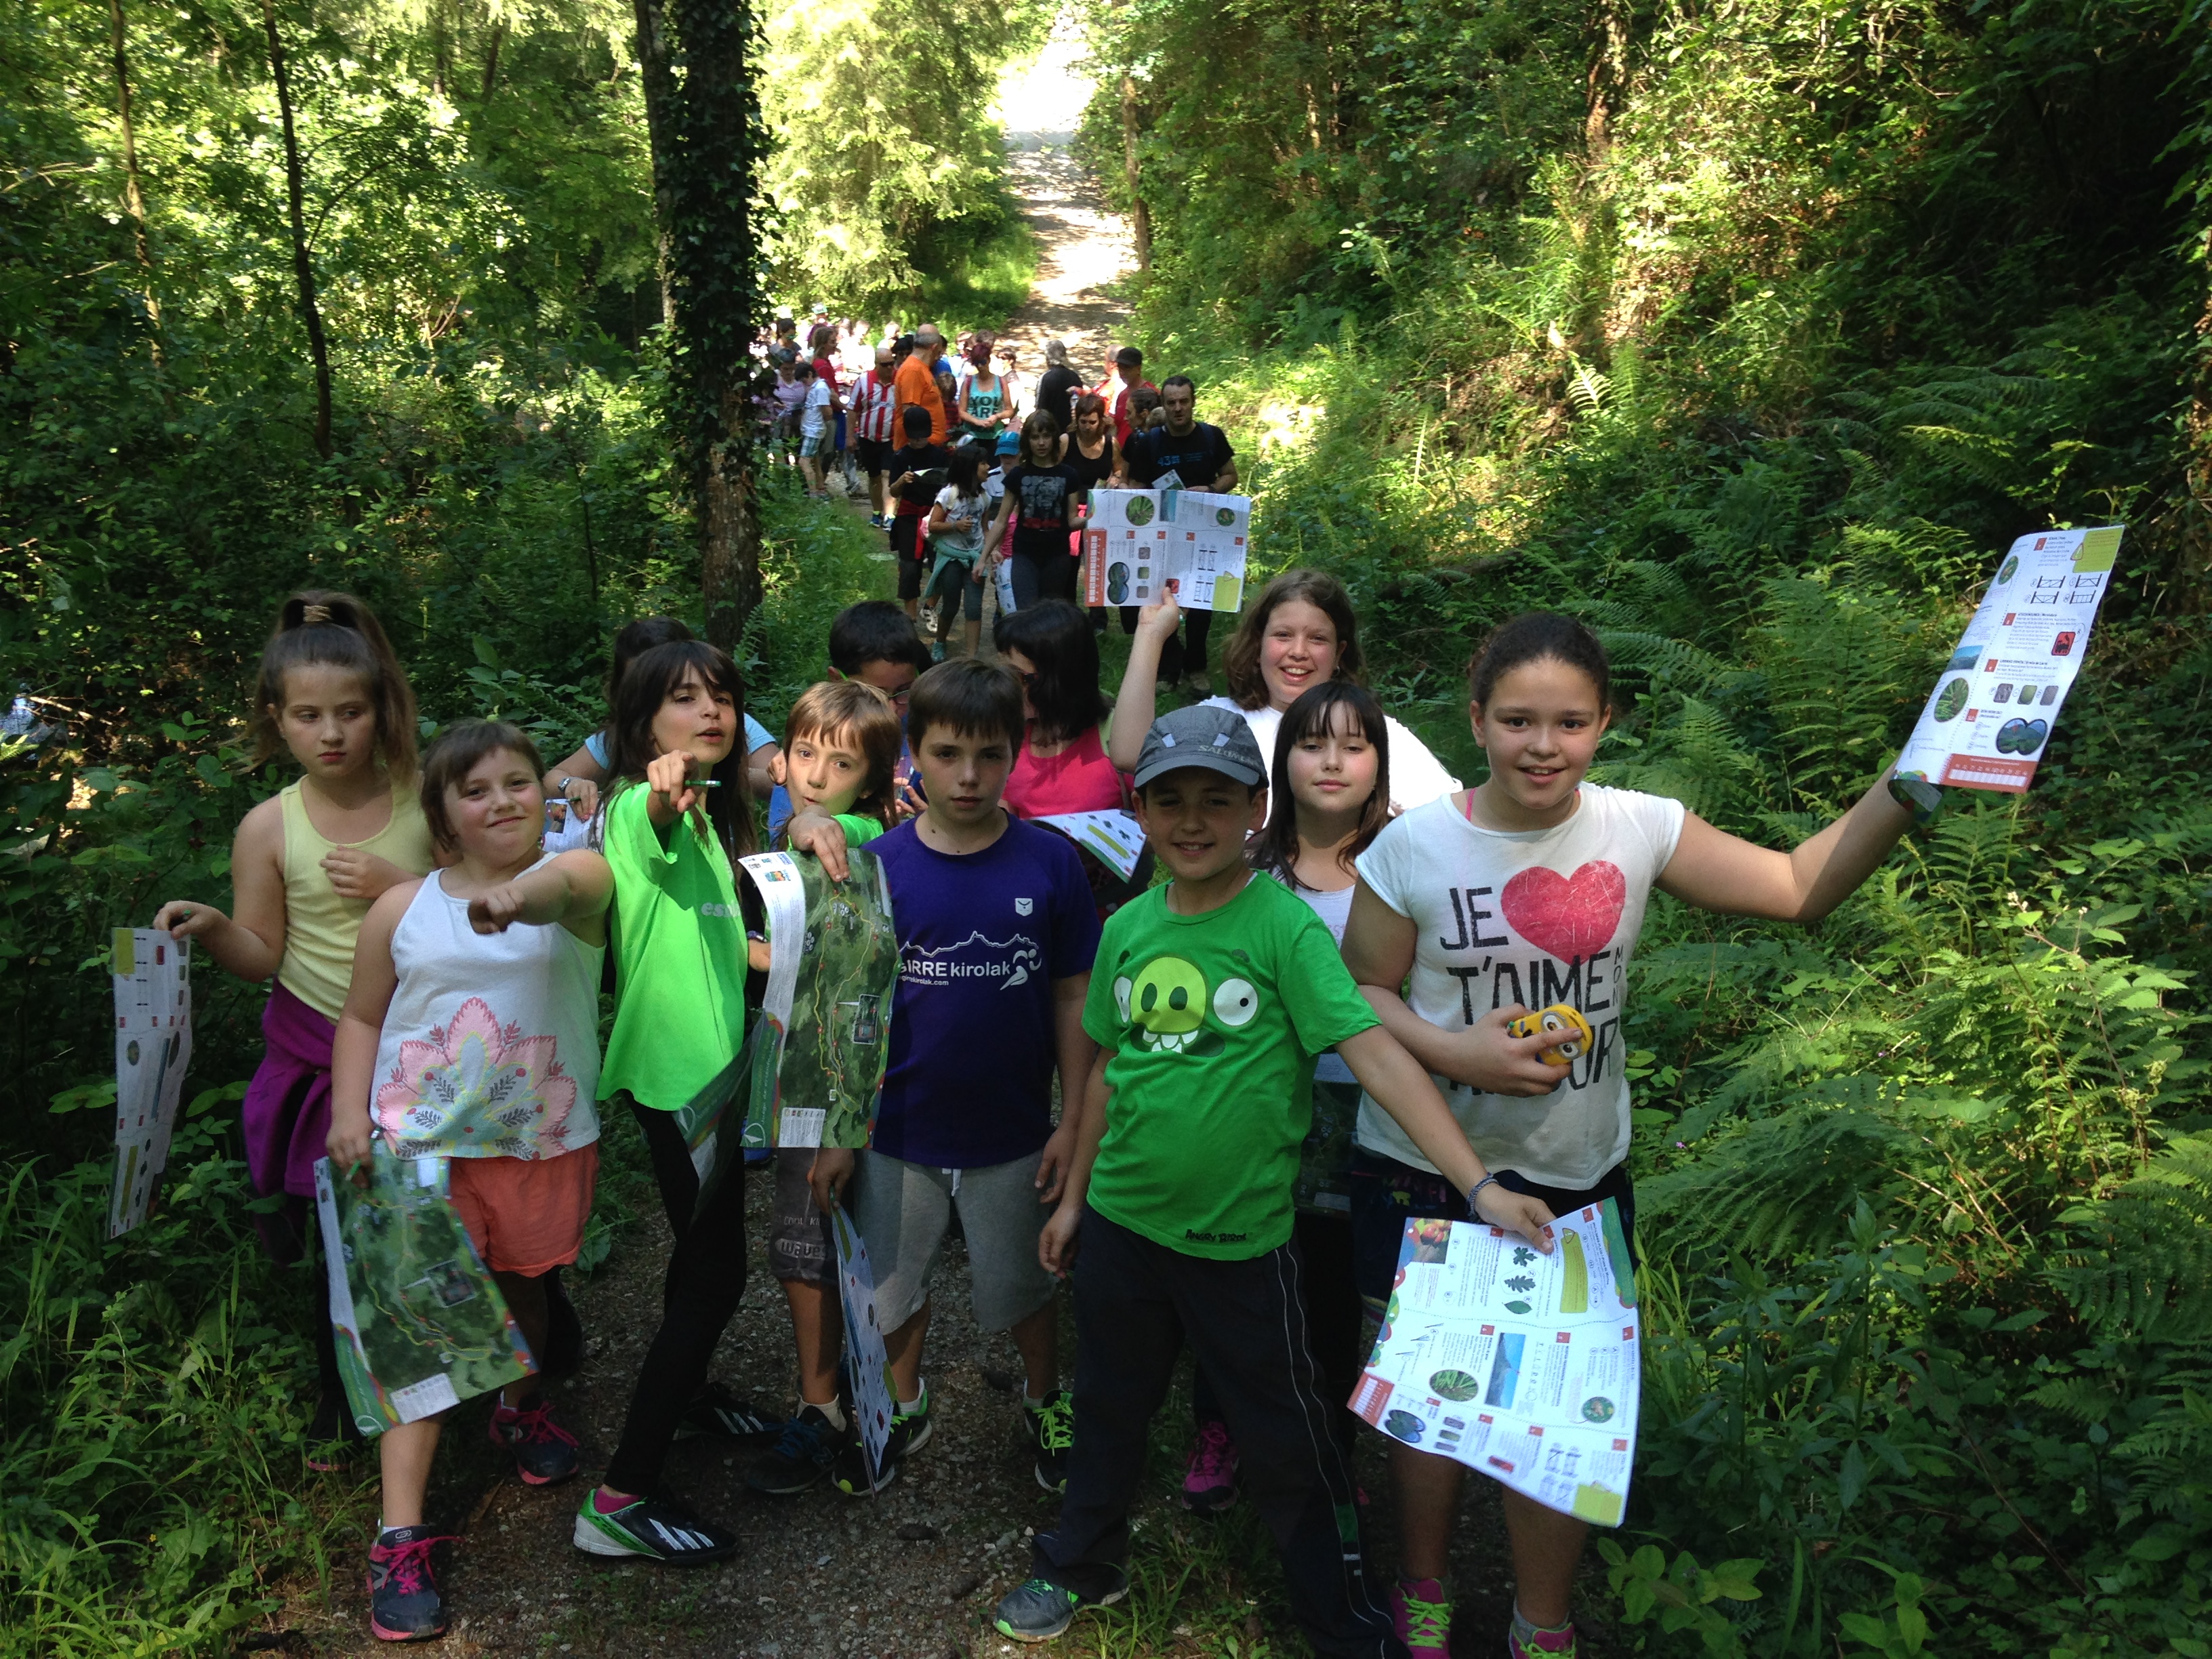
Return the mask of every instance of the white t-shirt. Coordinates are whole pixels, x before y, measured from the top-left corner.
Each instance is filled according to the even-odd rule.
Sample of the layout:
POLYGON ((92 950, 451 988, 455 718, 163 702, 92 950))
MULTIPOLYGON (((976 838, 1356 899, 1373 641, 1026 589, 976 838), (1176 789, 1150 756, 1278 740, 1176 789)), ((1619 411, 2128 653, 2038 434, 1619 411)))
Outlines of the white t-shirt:
POLYGON ((963 519, 971 520, 969 528, 963 532, 945 529, 933 533, 929 539, 933 551, 965 557, 975 557, 981 550, 984 529, 983 520, 988 509, 988 496, 981 492, 963 497, 954 486, 948 484, 939 490, 934 503, 944 509, 947 524, 963 519))
MULTIPOLYGON (((1357 862, 1362 878, 1383 904, 1415 922, 1417 944, 1407 1002, 1417 1016, 1445 1030, 1463 1030, 1497 1008, 1517 1003, 1532 1009, 1563 1001, 1582 1011, 1594 1030, 1592 1054, 1575 1062, 1568 1079, 1545 1097, 1514 1098, 1436 1079, 1470 1144, 1489 1169, 1512 1169, 1538 1185, 1587 1189, 1624 1159, 1630 1144, 1630 1099, 1620 1031, 1629 960, 1640 932, 1650 888, 1676 849, 1686 812, 1680 803, 1663 797, 1584 783, 1576 813, 1550 830, 1504 833, 1472 824, 1449 797, 1416 808, 1389 824, 1357 862)), ((1356 1140, 1365 1149, 1434 1173, 1395 1122, 1369 1098, 1362 1097, 1356 1140)))
POLYGON ((817 378, 809 385, 801 406, 801 433, 803 436, 820 436, 825 432, 826 415, 833 397, 830 388, 817 378))
MULTIPOLYGON (((1387 716, 1392 804, 1401 813, 1462 788, 1460 781, 1448 773, 1419 738, 1394 717, 1387 716)), ((1206 699, 1205 706, 1221 708, 1243 715, 1272 774, 1275 745, 1283 713, 1269 706, 1247 710, 1225 696, 1206 699)))
MULTIPOLYGON (((1332 938, 1340 948, 1357 884, 1331 892, 1285 883, 1285 886, 1315 913, 1328 929, 1332 938)), ((1356 1083, 1356 1079, 1346 1063, 1334 1048, 1317 1058, 1315 1074, 1316 1081, 1356 1083)))

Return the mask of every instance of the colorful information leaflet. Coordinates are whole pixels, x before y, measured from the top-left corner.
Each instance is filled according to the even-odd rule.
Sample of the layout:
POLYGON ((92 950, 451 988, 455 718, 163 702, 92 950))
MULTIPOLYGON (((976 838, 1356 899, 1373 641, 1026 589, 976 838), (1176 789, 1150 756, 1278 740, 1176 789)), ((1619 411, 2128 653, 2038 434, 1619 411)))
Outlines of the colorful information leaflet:
POLYGON ((862 1147, 867 1144, 888 1052, 887 1027, 899 965, 897 940, 884 866, 873 854, 858 848, 848 851, 849 875, 842 883, 830 880, 812 856, 763 854, 739 861, 763 896, 771 959, 759 1022, 775 1032, 774 1095, 755 1087, 747 1113, 747 1146, 862 1147))
POLYGON ((2027 790, 2084 657, 2099 606, 2110 582, 2124 527, 2048 532, 2021 537, 2011 546, 1930 696, 1897 763, 1897 776, 1934 784, 2015 793, 2027 790))
POLYGON ((328 1158, 315 1164, 318 1207, 329 1276, 329 1296, 338 1363, 357 1428, 366 1436, 421 1419, 536 1372, 537 1364, 449 1197, 449 1159, 434 1157, 403 1159, 380 1153, 371 1158, 368 1187, 336 1176, 328 1158))
POLYGON ((837 1252, 846 1355, 854 1412, 871 1476, 880 1468, 892 1421, 896 1385, 890 1369, 886 1346, 876 1318, 872 1269, 864 1243, 842 1207, 833 1212, 833 1231, 837 1252))
POLYGON ((1084 531, 1081 580, 1086 605, 1143 605, 1157 602, 1171 580, 1182 609, 1236 612, 1240 607, 1246 572, 1250 498, 1176 489, 1091 491, 1084 531))
POLYGON ((112 933, 112 976, 115 1023, 117 1101, 116 1151, 109 1219, 109 1237, 120 1237, 145 1220, 156 1179, 164 1170, 193 1043, 188 943, 174 940, 166 930, 117 928, 112 933))
POLYGON ((1350 1403, 1356 1413, 1396 1441, 1456 1460, 1557 1510, 1603 1526, 1620 1524, 1629 1490, 1639 1408, 1640 1348, 1635 1288, 1615 1206, 1610 1200, 1557 1218, 1551 1254, 1490 1225, 1422 1219, 1407 1221, 1393 1296, 1374 1351, 1350 1403))

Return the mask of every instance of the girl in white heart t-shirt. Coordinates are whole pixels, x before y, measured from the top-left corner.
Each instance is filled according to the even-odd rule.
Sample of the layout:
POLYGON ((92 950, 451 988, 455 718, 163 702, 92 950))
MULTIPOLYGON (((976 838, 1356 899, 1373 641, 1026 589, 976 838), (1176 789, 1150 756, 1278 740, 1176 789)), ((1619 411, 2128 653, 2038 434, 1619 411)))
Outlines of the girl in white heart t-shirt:
MULTIPOLYGON (((1555 1216, 1613 1197, 1633 1253, 1633 1194, 1625 1166, 1632 1121, 1621 1032, 1628 968, 1652 886, 1707 910, 1809 923, 1828 915, 1879 866, 1911 820, 1879 779, 1849 811, 1790 854, 1760 848, 1714 828, 1671 799, 1583 782, 1612 714, 1604 647, 1583 624, 1556 613, 1527 613, 1500 625, 1474 657, 1470 676, 1472 727, 1491 764, 1486 781, 1405 811, 1362 854, 1343 955, 1388 1030, 1436 1075, 1468 1140, 1503 1186, 1540 1198, 1555 1216), (1559 1002, 1578 1008, 1593 1029, 1589 1053, 1564 1066, 1538 1060, 1557 1035, 1507 1036, 1505 1026, 1521 1013, 1559 1002)), ((1363 1104, 1352 1167, 1354 1249, 1361 1297, 1378 1317, 1389 1296, 1405 1222, 1411 1217, 1465 1218, 1465 1206, 1382 1113, 1363 1104)), ((1392 1444, 1404 1560, 1391 1596, 1399 1633, 1415 1659, 1447 1659, 1451 1608, 1443 1581, 1465 1469, 1449 1457, 1392 1444)), ((1588 1525, 1508 1489, 1504 1499, 1517 1581, 1510 1651, 1517 1659, 1577 1652, 1568 1596, 1588 1525)))

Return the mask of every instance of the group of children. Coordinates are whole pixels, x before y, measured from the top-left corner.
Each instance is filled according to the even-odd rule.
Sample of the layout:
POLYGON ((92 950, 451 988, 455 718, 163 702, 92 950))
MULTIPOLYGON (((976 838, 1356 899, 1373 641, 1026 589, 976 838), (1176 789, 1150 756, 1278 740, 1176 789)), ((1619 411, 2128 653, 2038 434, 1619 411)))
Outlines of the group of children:
MULTIPOLYGON (((253 714, 266 753, 288 746, 304 775, 240 826, 235 915, 176 901, 155 919, 247 979, 277 978, 246 1126, 260 1191, 311 1193, 313 1158, 371 1180, 392 1156, 451 1158, 453 1200, 534 1350, 556 1331, 559 1271, 581 1244, 604 1109, 638 1125, 671 1222, 663 1307, 616 1450, 573 1523, 579 1549, 682 1565, 727 1558, 735 1538, 659 1490, 670 1445, 683 1432, 746 1433, 764 1420, 709 1383, 708 1360, 743 1292, 746 1255, 742 1169, 702 1203, 676 1117, 738 1052, 759 952, 732 861, 756 845, 754 798, 772 787, 771 833, 843 879, 854 845, 883 860, 902 951, 879 1110, 866 1150, 780 1151, 768 1253, 793 1315, 800 1403, 750 1479, 761 1492, 878 1489, 931 1438, 923 1361, 932 1271, 957 1212, 980 1324, 1011 1333, 1024 1363, 1024 1454, 1062 1509, 993 1621, 1010 1638, 1043 1641, 1127 1589, 1128 1512, 1179 1348, 1193 1349, 1211 1485, 1185 1490, 1194 1509, 1249 1494, 1283 1553, 1288 1601, 1316 1652, 1445 1659, 1451 1630, 1444 1572, 1464 1471, 1446 1457, 1391 1446, 1404 1562, 1385 1586, 1369 1574, 1349 1457, 1361 1303, 1380 1313, 1409 1217, 1477 1220, 1550 1249, 1553 1217, 1612 1197, 1633 1238, 1622 1022, 1627 968, 1652 886, 1714 911, 1811 921, 1834 908, 1877 866, 1911 819, 1878 781, 1848 814, 1787 854, 1740 842, 1666 799, 1584 782, 1613 712, 1604 649, 1581 623, 1544 612, 1506 622, 1473 655, 1468 713, 1488 778, 1394 810, 1393 722, 1360 684, 1353 618, 1330 578, 1298 571, 1272 582, 1240 623, 1228 660, 1249 693, 1146 720, 1132 757, 1122 737, 1139 705, 1125 684, 1107 755, 1090 626, 1071 605, 1048 603, 1004 664, 927 661, 897 607, 872 601, 839 617, 828 680, 796 703, 780 742, 742 725, 735 665, 674 624, 617 666, 601 743, 548 775, 526 735, 497 721, 448 726, 417 762, 408 685, 373 617, 344 594, 289 600, 265 653, 253 714), (890 1451, 872 1468, 841 1396, 827 1215, 845 1203, 868 1245, 896 1396, 890 1451), (1166 880, 1105 900, 1073 842, 1008 810, 1041 787, 1024 744, 1040 743, 1128 802, 1166 880), (1557 1066, 1508 1025, 1543 1000, 1572 1002, 1596 1032, 1589 1054, 1557 1066), (593 849, 544 852, 548 785, 596 830, 593 849), (1060 1387, 1056 1279, 1073 1281, 1073 1390, 1060 1387), (611 941, 617 1005, 601 1058, 596 994, 611 941), (1091 647, 1088 690, 1054 657, 1091 647)), ((439 1423, 428 1419, 381 1437, 384 1516, 368 1559, 372 1626, 380 1638, 422 1639, 445 1629, 422 1503, 439 1423)), ((1576 1651, 1568 1595, 1586 1527, 1510 1492, 1516 1659, 1576 1651)), ((504 1391, 489 1431, 534 1485, 574 1475, 580 1450, 532 1377, 504 1391)))

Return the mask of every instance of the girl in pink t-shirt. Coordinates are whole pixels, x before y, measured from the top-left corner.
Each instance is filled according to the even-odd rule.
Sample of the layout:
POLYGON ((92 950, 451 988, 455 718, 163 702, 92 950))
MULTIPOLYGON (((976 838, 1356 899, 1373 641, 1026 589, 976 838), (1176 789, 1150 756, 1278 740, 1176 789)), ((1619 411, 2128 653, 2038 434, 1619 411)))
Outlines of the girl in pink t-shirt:
MULTIPOLYGON (((1001 800, 1016 817, 1035 819, 1080 812, 1127 810, 1128 776, 1115 768, 1102 741, 1101 725, 1111 706, 1099 689, 1099 664, 1095 635, 1083 611, 1064 600, 1050 599, 999 617, 994 627, 994 646, 1024 685, 1025 735, 1001 800)), ((1103 917, 1148 884, 1150 854, 1126 882, 1086 852, 1081 852, 1103 917)))

